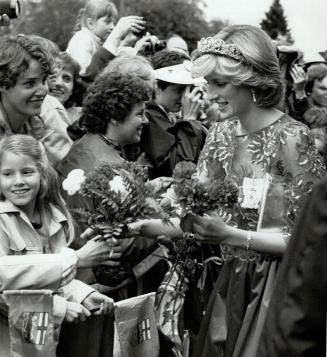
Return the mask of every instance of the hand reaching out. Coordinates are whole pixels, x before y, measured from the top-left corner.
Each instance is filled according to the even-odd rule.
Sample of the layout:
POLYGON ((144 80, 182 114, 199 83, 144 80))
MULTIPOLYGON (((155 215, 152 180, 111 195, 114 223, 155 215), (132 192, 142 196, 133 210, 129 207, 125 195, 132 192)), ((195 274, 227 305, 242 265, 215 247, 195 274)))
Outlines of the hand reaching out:
POLYGON ((93 315, 112 314, 113 314, 114 310, 114 300, 96 291, 89 295, 83 300, 82 305, 88 309, 90 311, 94 311, 93 315))
MULTIPOLYGON (((119 241, 115 240, 116 241, 103 240, 101 236, 97 236, 90 240, 76 252, 78 259, 77 266, 81 268, 88 268, 95 267, 99 265, 116 266, 120 264, 119 260, 122 254, 122 249, 119 241)), ((84 236, 86 235, 84 231, 84 236)))
POLYGON ((87 317, 91 316, 91 315, 90 311, 81 304, 74 302, 67 301, 66 303, 67 305, 66 310, 65 321, 77 323, 85 321, 87 317))

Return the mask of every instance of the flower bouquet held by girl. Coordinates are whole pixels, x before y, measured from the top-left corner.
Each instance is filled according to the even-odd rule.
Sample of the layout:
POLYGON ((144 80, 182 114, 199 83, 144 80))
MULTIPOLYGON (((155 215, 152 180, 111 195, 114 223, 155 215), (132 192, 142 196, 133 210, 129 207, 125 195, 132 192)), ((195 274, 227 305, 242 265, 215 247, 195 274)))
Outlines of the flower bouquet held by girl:
MULTIPOLYGON (((72 170, 63 182, 63 188, 67 191, 69 195, 73 195, 77 192, 91 203, 88 209, 84 208, 74 209, 74 213, 79 216, 81 222, 87 223, 89 227, 96 231, 100 236, 110 244, 114 244, 117 239, 127 238, 130 236, 128 227, 130 223, 134 222, 141 219, 156 218, 164 219, 164 215, 158 204, 152 197, 152 186, 146 183, 147 178, 147 174, 143 167, 131 162, 124 162, 117 164, 102 164, 84 176, 84 171, 79 169, 72 170)), ((122 281, 122 277, 118 271, 113 272, 113 269, 103 266, 95 270, 98 282, 104 284, 108 281, 112 282, 112 274, 116 275, 117 281, 122 281)), ((121 263, 121 273, 126 274, 126 268, 121 263)))

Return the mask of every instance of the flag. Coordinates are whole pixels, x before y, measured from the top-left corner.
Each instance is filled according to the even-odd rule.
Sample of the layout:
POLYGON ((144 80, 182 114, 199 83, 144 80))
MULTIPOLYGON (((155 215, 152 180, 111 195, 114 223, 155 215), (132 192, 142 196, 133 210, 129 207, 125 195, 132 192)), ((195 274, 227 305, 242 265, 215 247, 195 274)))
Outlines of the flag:
POLYGON ((155 302, 156 310, 156 317, 158 328, 167 339, 171 341, 174 345, 173 353, 177 356, 183 356, 183 343, 179 333, 179 317, 184 304, 184 286, 185 282, 176 269, 175 271, 171 265, 170 267, 157 291, 155 302))
POLYGON ((53 295, 51 290, 13 290, 11 291, 4 291, 3 296, 9 308, 8 318, 9 322, 10 338, 10 357, 55 357, 56 343, 54 339, 53 312, 53 295))
POLYGON ((119 346, 115 346, 115 356, 124 357, 155 357, 159 355, 159 341, 155 318, 154 303, 154 299, 155 293, 151 293, 124 300, 115 303, 115 320, 117 336, 115 342, 120 344, 119 346))

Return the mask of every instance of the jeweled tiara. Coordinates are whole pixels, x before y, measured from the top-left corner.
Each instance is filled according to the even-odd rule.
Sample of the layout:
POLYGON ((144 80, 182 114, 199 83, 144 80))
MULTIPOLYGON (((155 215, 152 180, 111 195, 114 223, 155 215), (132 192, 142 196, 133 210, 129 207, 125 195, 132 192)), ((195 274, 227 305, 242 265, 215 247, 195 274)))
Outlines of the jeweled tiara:
POLYGON ((242 54, 239 50, 236 45, 232 44, 228 44, 223 41, 225 40, 219 39, 215 39, 211 37, 207 37, 209 38, 201 38, 201 39, 198 43, 197 47, 201 54, 216 54, 232 58, 233 59, 241 61, 245 61, 245 60, 242 54))

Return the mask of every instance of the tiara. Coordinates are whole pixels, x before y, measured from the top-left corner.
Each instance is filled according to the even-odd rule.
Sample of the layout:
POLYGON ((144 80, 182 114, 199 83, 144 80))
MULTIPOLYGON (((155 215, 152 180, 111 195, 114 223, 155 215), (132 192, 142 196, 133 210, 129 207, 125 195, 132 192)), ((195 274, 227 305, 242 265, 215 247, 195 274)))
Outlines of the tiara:
POLYGON ((209 38, 201 38, 201 39, 198 43, 197 47, 200 53, 203 54, 216 54, 224 56, 229 57, 236 60, 243 61, 245 60, 242 54, 239 50, 236 45, 232 44, 228 44, 223 41, 225 40, 219 39, 215 39, 211 37, 207 37, 209 38))

